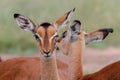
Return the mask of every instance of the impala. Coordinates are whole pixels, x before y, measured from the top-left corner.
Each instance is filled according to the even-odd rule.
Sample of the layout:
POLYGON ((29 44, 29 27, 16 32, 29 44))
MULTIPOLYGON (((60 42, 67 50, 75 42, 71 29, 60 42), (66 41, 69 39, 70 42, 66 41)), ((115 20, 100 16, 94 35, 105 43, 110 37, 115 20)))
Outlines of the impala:
POLYGON ((99 29, 90 33, 87 33, 81 29, 80 24, 81 26, 81 22, 77 20, 75 20, 71 25, 68 31, 67 33, 66 31, 66 36, 59 44, 60 49, 63 51, 64 51, 65 54, 69 56, 70 60, 69 65, 68 63, 69 67, 69 74, 70 80, 120 80, 120 61, 118 61, 107 66, 96 72, 91 74, 83 75, 82 68, 82 55, 85 45, 86 44, 87 44, 93 41, 99 41, 104 40, 107 36, 108 34, 113 32, 113 29, 111 28, 99 29), (68 51, 64 50, 66 49, 60 46, 65 46, 68 51))
POLYGON ((68 72, 69 70, 69 74, 70 80, 78 80, 82 78, 83 77, 82 60, 82 56, 85 46, 85 44, 87 44, 93 41, 100 41, 104 40, 107 36, 108 34, 113 32, 113 30, 114 29, 110 28, 99 29, 89 33, 86 33, 86 32, 82 30, 81 26, 81 22, 78 20, 74 20, 72 24, 70 25, 69 30, 65 33, 64 34, 64 38, 58 45, 60 49, 61 50, 62 50, 64 54, 68 55, 69 59, 69 64, 68 62, 69 67, 68 72))
POLYGON ((36 25, 32 20, 27 17, 20 14, 14 14, 14 17, 17 23, 21 29, 28 30, 32 32, 36 39, 40 50, 40 59, 38 58, 18 58, 10 60, 8 60, 4 62, 0 63, 0 80, 68 80, 68 78, 65 70, 61 70, 64 69, 66 67, 67 67, 65 63, 58 60, 56 60, 55 47, 56 43, 61 40, 58 34, 58 33, 61 29, 65 27, 65 26, 70 20, 75 10, 76 9, 73 9, 61 17, 53 24, 52 24, 48 22, 41 23, 40 25, 36 25))

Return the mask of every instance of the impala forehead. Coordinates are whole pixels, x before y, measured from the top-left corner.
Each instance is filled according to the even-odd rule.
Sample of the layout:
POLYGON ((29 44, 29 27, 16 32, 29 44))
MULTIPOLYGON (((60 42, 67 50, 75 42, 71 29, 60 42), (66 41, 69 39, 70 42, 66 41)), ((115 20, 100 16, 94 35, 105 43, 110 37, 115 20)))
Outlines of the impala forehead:
POLYGON ((47 27, 47 28, 43 26, 39 26, 39 29, 38 27, 37 32, 39 35, 39 37, 40 35, 43 39, 45 36, 52 37, 56 32, 55 28, 51 25, 47 27))

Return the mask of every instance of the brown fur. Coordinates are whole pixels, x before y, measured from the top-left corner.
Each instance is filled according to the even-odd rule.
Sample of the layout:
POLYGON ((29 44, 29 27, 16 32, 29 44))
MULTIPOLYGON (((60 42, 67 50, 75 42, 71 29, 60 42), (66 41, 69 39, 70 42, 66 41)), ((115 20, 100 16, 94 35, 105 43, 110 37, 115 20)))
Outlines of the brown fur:
POLYGON ((81 79, 79 80, 120 80, 120 61, 118 61, 116 62, 111 64, 105 67, 99 71, 96 72, 91 74, 86 75, 81 79))
POLYGON ((71 11, 67 13, 61 17, 57 20, 56 21, 57 24, 61 25, 67 18, 71 11))
POLYGON ((66 13, 64 16, 60 17, 60 19, 56 21, 56 23, 61 24, 62 24, 65 19, 66 19, 67 15, 66 13))
POLYGON ((39 45, 41 49, 41 52, 49 52, 49 51, 53 52, 54 48, 54 41, 51 39, 50 38, 54 35, 56 31, 53 26, 48 26, 50 27, 46 28, 40 26, 36 31, 39 35, 40 35, 41 39, 39 42, 39 45))
POLYGON ((0 56, 0 62, 2 62, 2 58, 0 56))
MULTIPOLYGON (((40 77, 41 72, 40 68, 41 64, 40 66, 40 61, 39 57, 31 58, 21 58, 23 57, 19 58, 10 59, 6 61, 1 62, 0 65, 0 80, 41 80, 41 75, 40 77)), ((67 67, 68 67, 66 63, 64 63, 59 60, 57 60, 57 66, 60 76, 62 72, 62 76, 60 77, 64 77, 67 75, 65 74, 67 71, 67 67)), ((47 71, 46 72, 47 74, 47 71)), ((49 79, 49 76, 48 77, 49 79)))
POLYGON ((70 80, 76 80, 80 79, 83 75, 83 73, 82 69, 83 71, 82 66, 82 55, 84 48, 85 43, 84 36, 84 32, 82 31, 79 36, 78 40, 70 44, 69 54, 68 55, 70 59, 69 66, 69 75, 70 73, 69 77, 70 75, 70 80))

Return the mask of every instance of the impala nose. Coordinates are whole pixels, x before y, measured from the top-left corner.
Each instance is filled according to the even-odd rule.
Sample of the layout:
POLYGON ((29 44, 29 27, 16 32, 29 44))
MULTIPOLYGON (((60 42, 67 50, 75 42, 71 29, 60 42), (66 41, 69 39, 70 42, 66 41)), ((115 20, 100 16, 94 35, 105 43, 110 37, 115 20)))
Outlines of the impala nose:
POLYGON ((50 57, 51 55, 50 51, 46 51, 48 52, 44 51, 44 57, 50 57))

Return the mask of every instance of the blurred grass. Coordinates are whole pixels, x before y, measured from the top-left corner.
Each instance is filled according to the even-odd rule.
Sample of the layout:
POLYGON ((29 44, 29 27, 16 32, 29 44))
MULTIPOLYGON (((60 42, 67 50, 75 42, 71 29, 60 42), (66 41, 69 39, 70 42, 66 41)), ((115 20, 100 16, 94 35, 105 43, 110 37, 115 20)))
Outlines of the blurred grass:
POLYGON ((119 44, 120 38, 119 36, 120 32, 120 27, 119 29, 120 23, 120 4, 119 6, 120 0, 48 0, 50 1, 46 0, 0 0, 0 53, 7 53, 26 52, 24 53, 31 52, 36 52, 37 48, 37 46, 33 36, 30 32, 26 32, 21 30, 18 26, 13 18, 13 14, 16 13, 20 13, 25 15, 29 17, 36 23, 40 23, 46 21, 53 22, 62 15, 75 7, 76 9, 76 11, 74 17, 71 19, 77 19, 81 20, 84 31, 85 30, 88 32, 101 28, 111 27, 114 29, 114 33, 109 35, 103 42, 91 44, 88 46, 91 47, 104 48, 110 46, 120 46, 120 42, 119 44))

